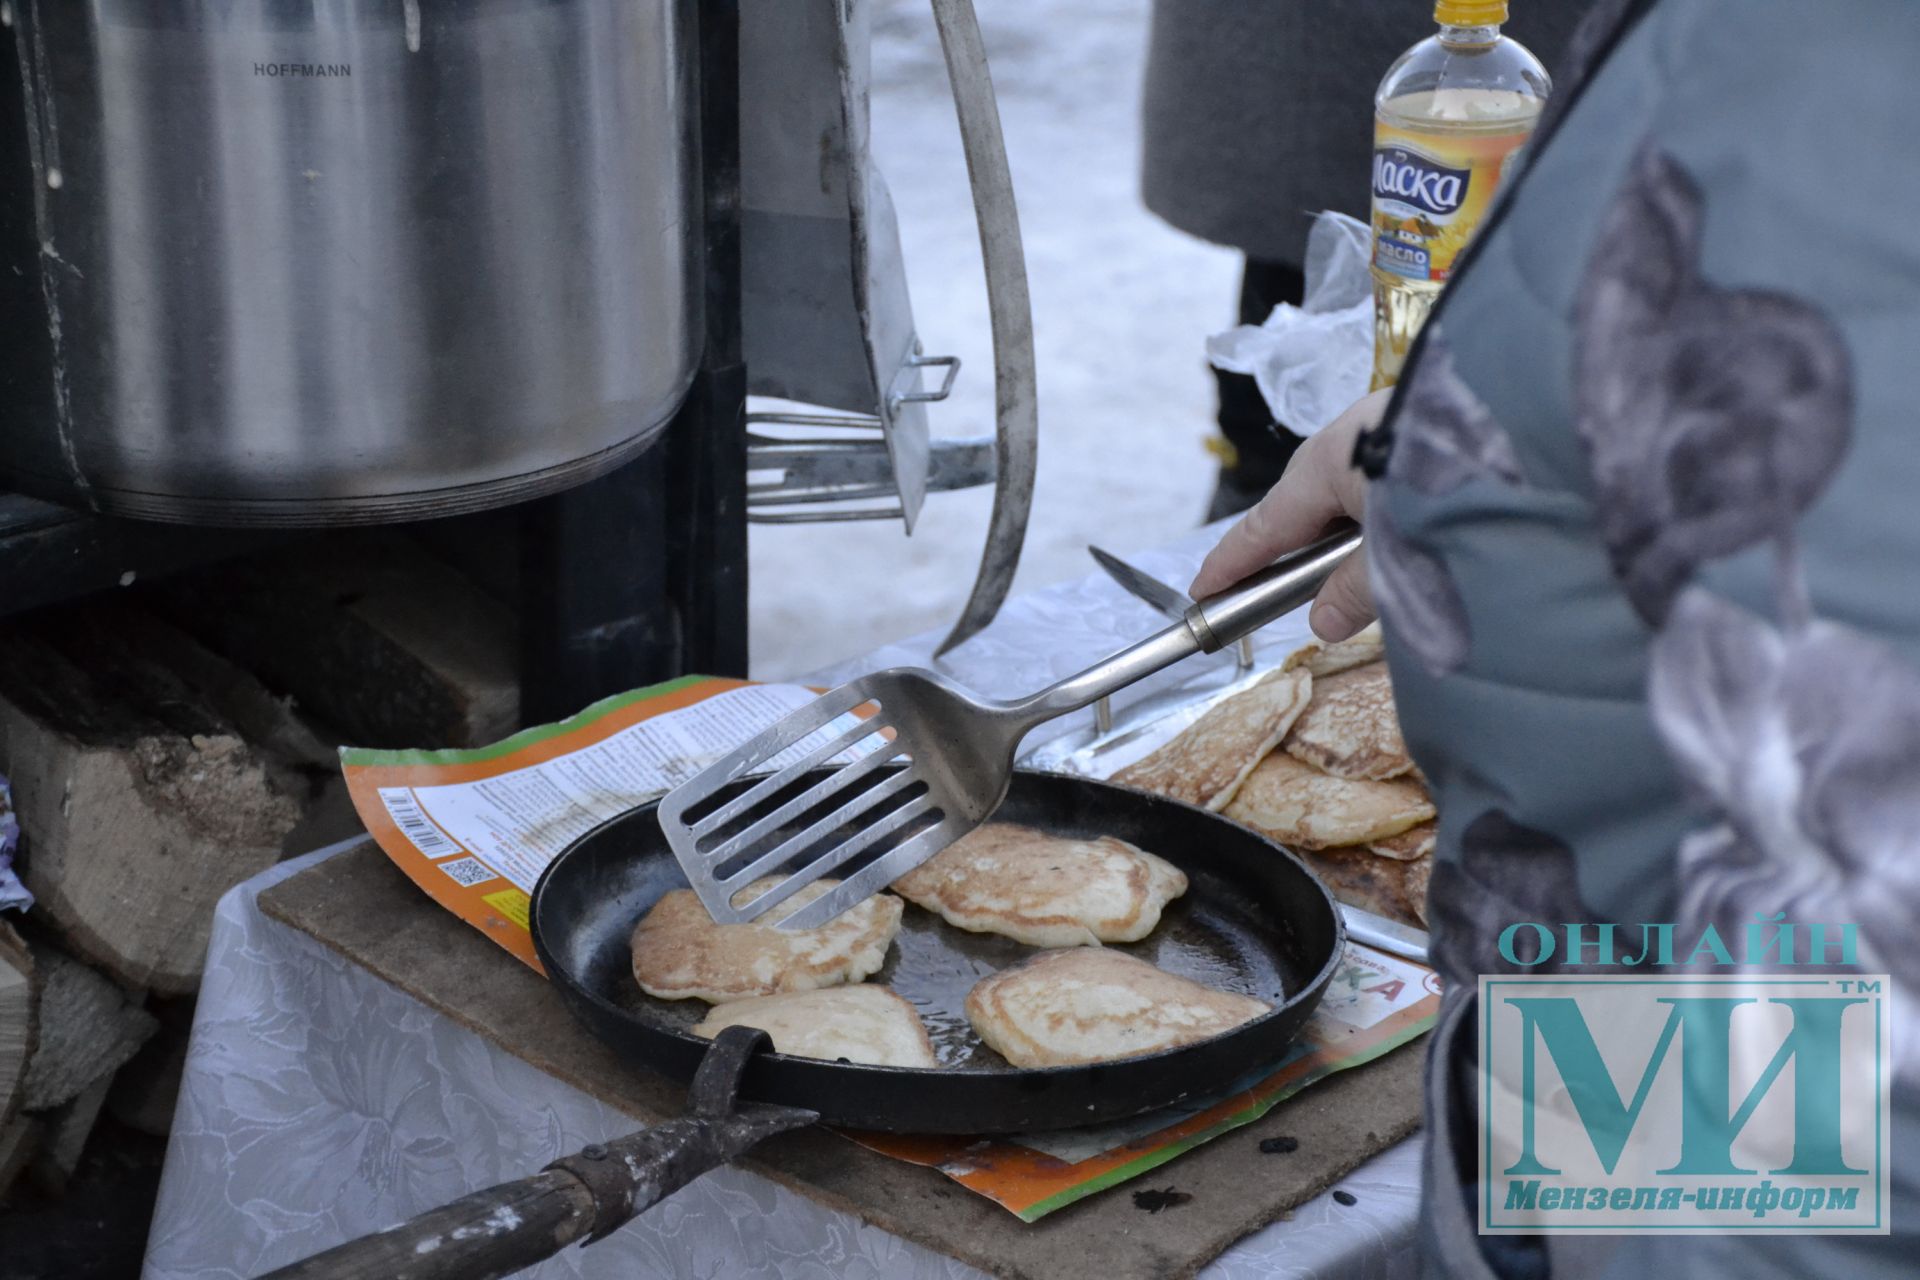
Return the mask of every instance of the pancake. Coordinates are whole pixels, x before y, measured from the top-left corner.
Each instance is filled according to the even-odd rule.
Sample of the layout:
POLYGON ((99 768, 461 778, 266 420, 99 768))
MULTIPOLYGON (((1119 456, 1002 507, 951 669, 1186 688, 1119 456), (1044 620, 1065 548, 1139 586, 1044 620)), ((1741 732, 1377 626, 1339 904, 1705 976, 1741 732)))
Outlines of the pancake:
POLYGON ((1424 908, 1425 872, 1432 860, 1401 861, 1380 857, 1361 847, 1296 850, 1297 855, 1320 877, 1336 900, 1402 923, 1419 925, 1421 917, 1409 908, 1416 895, 1424 908))
POLYGON ((1310 704, 1294 724, 1283 745, 1288 754, 1338 778, 1381 781, 1410 773, 1414 766, 1401 733, 1387 667, 1383 662, 1374 662, 1314 680, 1310 704))
POLYGON ((1284 752, 1274 752, 1253 769, 1224 815, 1294 848, 1314 849, 1367 844, 1394 836, 1434 817, 1435 810, 1422 786, 1405 778, 1386 781, 1350 780, 1324 774, 1284 752))
POLYGON ((779 1053, 880 1066, 930 1068, 938 1066, 933 1046, 913 1005, 883 985, 863 984, 745 999, 716 1006, 692 1031, 709 1039, 728 1026, 746 1025, 767 1031, 779 1053))
POLYGON ((1430 856, 1436 845, 1436 825, 1432 820, 1397 835, 1370 842, 1367 847, 1369 851, 1380 856, 1402 861, 1414 861, 1430 856))
POLYGON ((1381 660, 1384 656, 1384 644, 1380 624, 1376 621, 1346 640, 1329 644, 1316 640, 1289 655, 1280 668, 1285 671, 1305 668, 1317 679, 1381 660))
POLYGON ((1423 927, 1428 924, 1427 898, 1434 858, 1429 856, 1406 864, 1406 873, 1400 887, 1406 910, 1411 921, 1423 927))
MULTIPOLYGON (((674 890, 664 895, 636 926, 631 939, 634 977, 645 993, 663 999, 699 998, 712 1003, 811 990, 861 981, 880 969, 899 926, 905 904, 889 894, 876 894, 820 928, 789 933, 766 923, 717 925, 691 890, 674 890)), ((782 916, 825 893, 839 881, 825 877, 800 890, 775 909, 782 916)), ((735 900, 759 893, 778 880, 768 877, 742 889, 735 900)))
POLYGON ((1279 744, 1309 704, 1313 680, 1305 669, 1275 672, 1260 683, 1210 709, 1198 721, 1151 754, 1116 773, 1111 781, 1218 811, 1229 803, 1255 765, 1279 744))
POLYGON ((1188 877, 1170 863, 1115 837, 1084 839, 1055 836, 1013 823, 991 823, 977 829, 893 883, 893 891, 966 931, 999 934, 1036 947, 1063 947, 1137 941, 1153 931, 1166 904, 1187 891, 1188 877))
POLYGON ((981 1039, 1017 1068, 1039 1068, 1116 1060, 1189 1044, 1219 1035, 1267 1012, 1269 1006, 1251 997, 1223 992, 1168 973, 1132 956, 1106 948, 1047 951, 1024 963, 986 977, 974 986, 964 1003, 968 1019, 981 1039))

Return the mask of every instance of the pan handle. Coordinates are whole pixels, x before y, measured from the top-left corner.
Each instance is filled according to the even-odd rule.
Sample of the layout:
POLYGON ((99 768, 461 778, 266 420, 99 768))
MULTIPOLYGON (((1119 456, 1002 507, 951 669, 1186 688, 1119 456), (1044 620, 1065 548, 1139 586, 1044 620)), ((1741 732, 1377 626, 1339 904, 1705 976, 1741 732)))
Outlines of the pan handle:
POLYGON ((268 1274, 267 1280, 493 1280, 530 1267, 577 1240, 591 1243, 608 1235, 664 1197, 774 1135, 813 1124, 819 1116, 811 1110, 736 1102, 741 1075, 752 1056, 770 1043, 764 1031, 738 1026, 722 1030, 704 1057, 689 1093, 689 1115, 605 1144, 595 1144, 551 1164, 537 1175, 477 1192, 383 1232, 352 1241, 268 1274))

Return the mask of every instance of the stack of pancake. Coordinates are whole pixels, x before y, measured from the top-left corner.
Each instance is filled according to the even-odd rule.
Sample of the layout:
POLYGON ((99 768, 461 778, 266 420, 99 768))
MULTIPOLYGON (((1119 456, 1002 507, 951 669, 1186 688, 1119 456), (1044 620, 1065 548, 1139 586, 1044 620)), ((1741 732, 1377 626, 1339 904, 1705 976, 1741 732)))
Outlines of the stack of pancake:
POLYGON ((1214 809, 1294 850, 1325 879, 1337 898, 1390 918, 1423 925, 1435 830, 1435 809, 1402 737, 1377 625, 1338 645, 1309 644, 1259 684, 1211 709, 1201 720, 1149 756, 1119 772, 1112 781, 1214 809))

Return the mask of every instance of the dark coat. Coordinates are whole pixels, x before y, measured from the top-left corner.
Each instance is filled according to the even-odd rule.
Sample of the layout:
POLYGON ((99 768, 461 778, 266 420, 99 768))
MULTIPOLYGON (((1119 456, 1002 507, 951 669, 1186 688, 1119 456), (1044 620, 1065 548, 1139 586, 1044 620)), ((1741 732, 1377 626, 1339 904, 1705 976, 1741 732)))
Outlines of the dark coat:
MULTIPOLYGON (((1365 218, 1369 197, 1373 94, 1389 66, 1407 48, 1435 31, 1430 0, 1155 0, 1144 106, 1144 199, 1150 209, 1182 231, 1243 250, 1255 259, 1299 263, 1311 214, 1330 208, 1365 218)), ((1553 71, 1585 0, 1514 0, 1506 33, 1526 44, 1553 71)))

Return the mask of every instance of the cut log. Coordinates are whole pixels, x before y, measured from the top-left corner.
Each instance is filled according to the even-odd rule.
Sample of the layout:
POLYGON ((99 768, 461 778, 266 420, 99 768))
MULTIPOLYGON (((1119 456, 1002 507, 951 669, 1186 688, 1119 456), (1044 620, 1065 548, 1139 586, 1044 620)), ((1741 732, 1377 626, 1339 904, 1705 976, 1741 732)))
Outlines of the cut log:
POLYGON ((48 1196, 57 1196, 63 1193, 82 1157, 87 1140, 100 1116, 111 1084, 111 1077, 99 1080, 67 1103, 42 1117, 43 1127, 29 1168, 32 1183, 48 1196))
POLYGON ((188 575, 157 587, 151 600, 168 618, 297 703, 347 742, 372 747, 467 747, 485 745, 512 733, 518 722, 517 640, 510 610, 400 534, 331 538, 324 548, 303 548, 188 575))
POLYGON ((324 736, 295 709, 292 698, 276 697, 258 678, 198 642, 185 632, 136 607, 96 607, 85 612, 86 620, 120 629, 133 645, 187 686, 228 722, 250 743, 276 761, 295 769, 324 771, 328 776, 339 776, 338 741, 324 736))
POLYGON ((116 985, 79 962, 46 945, 34 947, 34 960, 40 976, 39 1037, 25 1074, 22 1104, 27 1111, 42 1112, 62 1106, 123 1067, 158 1028, 158 1021, 116 985))
POLYGON ((22 833, 22 877, 38 899, 36 914, 56 924, 69 949, 128 987, 182 995, 198 988, 215 902, 227 888, 277 862, 287 836, 299 822, 310 779, 251 746, 221 703, 232 705, 236 689, 209 690, 209 684, 241 685, 245 675, 223 665, 186 678, 154 655, 186 637, 168 637, 130 610, 83 609, 42 615, 0 628, 0 765, 11 777, 22 833))
POLYGON ((85 612, 87 624, 112 628, 127 638, 131 646, 158 662, 229 722, 267 762, 277 784, 300 800, 303 815, 282 841, 283 856, 297 856, 364 832, 341 773, 338 751, 342 740, 315 725, 295 707, 292 697, 274 695, 257 677, 206 647, 184 631, 141 609, 122 604, 89 607, 85 612))
POLYGON ((29 949, 10 926, 0 922, 0 1132, 14 1119, 22 1104, 27 1066, 38 1039, 38 980, 29 949))

